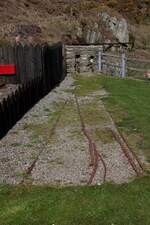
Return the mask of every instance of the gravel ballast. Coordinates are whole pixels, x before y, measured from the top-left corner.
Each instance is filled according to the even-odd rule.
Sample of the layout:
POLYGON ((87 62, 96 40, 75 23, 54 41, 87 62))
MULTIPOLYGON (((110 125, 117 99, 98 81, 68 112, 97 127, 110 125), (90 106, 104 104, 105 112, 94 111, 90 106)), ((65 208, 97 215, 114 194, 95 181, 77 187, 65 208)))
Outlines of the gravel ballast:
MULTIPOLYGON (((88 147, 88 142, 82 131, 80 118, 77 111, 74 94, 67 90, 71 90, 75 87, 73 78, 69 75, 60 85, 37 103, 8 133, 0 142, 0 183, 17 184, 22 182, 37 185, 79 185, 87 185, 92 169, 90 165, 90 157, 88 147)), ((106 181, 111 181, 117 183, 125 183, 136 175, 122 151, 121 146, 111 136, 104 139, 103 134, 106 133, 106 128, 117 130, 115 126, 104 106, 101 97, 108 96, 105 90, 102 89, 94 92, 87 96, 78 96, 79 102, 85 123, 89 132, 95 141, 97 149, 104 159, 107 167, 106 181), (97 115, 94 115, 95 111, 92 112, 92 105, 96 100, 97 115)), ((99 161, 97 172, 92 182, 92 185, 100 185, 103 181, 104 168, 101 162, 99 161)))

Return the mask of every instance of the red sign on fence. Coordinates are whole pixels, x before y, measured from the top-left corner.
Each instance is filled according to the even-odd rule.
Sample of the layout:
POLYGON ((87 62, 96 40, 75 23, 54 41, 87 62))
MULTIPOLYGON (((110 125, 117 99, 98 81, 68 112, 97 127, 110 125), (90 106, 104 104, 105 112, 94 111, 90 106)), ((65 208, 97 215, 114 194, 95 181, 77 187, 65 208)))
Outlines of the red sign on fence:
POLYGON ((15 75, 16 73, 16 66, 12 64, 7 64, 9 65, 0 65, 0 75, 15 75))

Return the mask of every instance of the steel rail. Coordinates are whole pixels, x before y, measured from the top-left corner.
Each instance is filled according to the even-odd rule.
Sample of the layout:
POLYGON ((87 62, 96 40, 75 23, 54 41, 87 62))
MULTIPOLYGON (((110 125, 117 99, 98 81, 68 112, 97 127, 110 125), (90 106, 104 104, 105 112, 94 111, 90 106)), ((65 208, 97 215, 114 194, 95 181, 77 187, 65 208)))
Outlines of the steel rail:
POLYGON ((111 131, 113 136, 118 143, 120 144, 122 151, 127 159, 133 170, 134 170, 138 177, 142 175, 141 174, 138 170, 136 165, 133 159, 129 154, 126 148, 122 142, 119 136, 114 130, 110 129, 110 131, 111 131))
MULTIPOLYGON (((132 155, 138 164, 139 166, 142 170, 142 172, 144 172, 144 168, 141 161, 140 160, 137 155, 130 147, 127 141, 121 132, 116 128, 117 132, 119 135, 119 136, 115 134, 117 133, 115 132, 110 128, 106 128, 111 131, 116 141, 120 144, 121 148, 129 162, 135 172, 136 172, 137 176, 141 176, 141 172, 140 174, 135 163, 133 159, 133 157, 132 159, 128 152, 129 151, 132 155), (128 150, 128 151, 125 149, 123 143, 122 145, 122 140, 121 142, 120 137, 121 137, 124 143, 125 143, 128 150)), ((109 116, 111 120, 114 124, 115 127, 115 124, 111 114, 109 112, 109 116)))
POLYGON ((118 130, 119 133, 121 137, 126 144, 128 148, 134 157, 139 166, 142 170, 143 171, 144 171, 144 167, 143 167, 142 163, 137 155, 129 145, 126 139, 122 133, 118 130))
MULTIPOLYGON (((96 148, 95 143, 93 143, 92 147, 94 155, 94 162, 93 169, 88 182, 87 184, 89 185, 92 184, 94 178, 96 174, 98 167, 99 160, 99 156, 97 151, 96 148)), ((103 181, 104 183, 104 180, 103 181)))

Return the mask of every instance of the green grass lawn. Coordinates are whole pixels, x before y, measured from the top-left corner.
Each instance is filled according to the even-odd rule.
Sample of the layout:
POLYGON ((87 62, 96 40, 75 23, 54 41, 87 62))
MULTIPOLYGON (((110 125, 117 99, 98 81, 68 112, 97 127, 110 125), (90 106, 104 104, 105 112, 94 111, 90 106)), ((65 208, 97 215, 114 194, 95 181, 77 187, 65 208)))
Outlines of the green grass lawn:
MULTIPOLYGON (((101 186, 91 187, 73 187, 61 188, 33 186, 16 186, 0 185, 0 225, 78 225, 150 225, 150 177, 143 177, 126 184, 119 185, 107 183, 101 186)), ((109 92, 109 96, 103 99, 107 108, 112 115, 117 125, 126 136, 130 144, 135 150, 140 151, 140 149, 149 161, 150 157, 150 84, 142 81, 137 81, 107 77, 94 76, 87 78, 78 78, 75 83, 81 86, 76 90, 76 94, 81 95, 89 94, 92 90, 96 91, 103 87, 109 92)))
POLYGON ((61 189, 46 187, 25 187, 21 186, 17 187, 7 186, 0 186, 0 225, 49 225, 53 224, 58 225, 127 225, 150 225, 150 178, 140 178, 129 184, 118 185, 112 184, 107 184, 95 187, 79 187, 59 188, 61 189))
POLYGON ((85 95, 89 93, 94 90, 98 90, 103 87, 109 93, 109 97, 103 99, 104 102, 107 109, 111 114, 115 122, 118 127, 123 133, 127 139, 129 143, 130 147, 131 147, 136 151, 140 153, 142 152, 146 157, 147 161, 150 161, 150 81, 142 81, 127 79, 123 79, 106 76, 97 75, 92 77, 85 78, 85 77, 78 78, 75 83, 78 85, 76 92, 79 95, 85 95))
POLYGON ((136 151, 140 153, 141 151, 145 155, 148 162, 150 162, 150 80, 149 82, 125 79, 120 79, 108 77, 101 77, 100 82, 104 87, 110 94, 108 98, 104 100, 106 106, 108 110, 111 114, 116 123, 119 128, 125 135, 128 141, 130 146, 136 151))

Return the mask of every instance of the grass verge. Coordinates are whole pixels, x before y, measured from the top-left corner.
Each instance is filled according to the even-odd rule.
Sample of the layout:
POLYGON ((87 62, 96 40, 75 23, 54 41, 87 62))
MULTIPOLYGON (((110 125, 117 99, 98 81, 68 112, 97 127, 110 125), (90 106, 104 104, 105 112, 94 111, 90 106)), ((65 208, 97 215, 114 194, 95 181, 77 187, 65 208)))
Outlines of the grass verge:
POLYGON ((23 186, 16 187, 12 186, 0 186, 0 225, 28 225, 26 224, 34 225, 53 225, 51 224, 60 225, 132 225, 149 225, 150 223, 149 211, 150 205, 150 179, 145 177, 134 181, 132 183, 120 185, 110 184, 105 184, 100 187, 79 187, 59 188, 61 189, 47 187, 23 186))
POLYGON ((100 80, 101 85, 103 85, 106 90, 110 93, 109 97, 104 99, 104 101, 108 111, 110 112, 115 122, 119 128, 125 135, 131 147, 138 152, 143 152, 147 159, 147 161, 150 161, 150 103, 150 84, 149 82, 133 80, 125 79, 120 79, 108 77, 102 77, 100 80))
POLYGON ((93 76, 85 77, 82 76, 76 80, 75 84, 79 86, 75 91, 77 95, 86 95, 90 94, 94 91, 98 91, 103 87, 109 94, 108 98, 103 98, 103 102, 104 102, 107 109, 110 113, 119 129, 121 130, 128 141, 130 146, 139 153, 141 152, 145 155, 148 162, 150 162, 150 102, 150 82, 146 81, 142 81, 127 79, 123 79, 105 76, 95 75, 97 76, 93 76))

